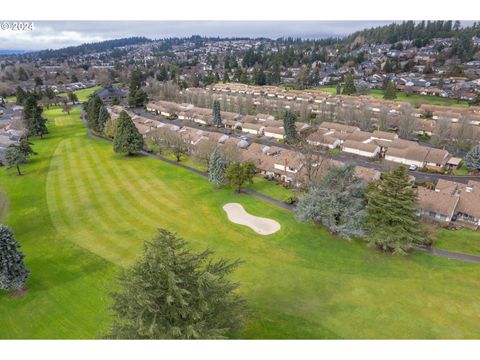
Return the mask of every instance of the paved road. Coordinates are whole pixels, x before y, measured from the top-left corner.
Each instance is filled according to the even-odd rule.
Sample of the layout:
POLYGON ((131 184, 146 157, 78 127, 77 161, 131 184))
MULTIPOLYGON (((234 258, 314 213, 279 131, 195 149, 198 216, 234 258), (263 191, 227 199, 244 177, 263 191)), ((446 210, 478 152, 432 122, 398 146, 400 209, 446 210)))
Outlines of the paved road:
POLYGON ((428 248, 430 249, 419 249, 416 251, 430 254, 449 258, 450 259, 460 260, 463 261, 476 263, 480 263, 480 256, 477 256, 459 253, 452 252, 433 248, 428 248))
MULTIPOLYGON (((443 250, 430 248, 428 249, 418 249, 417 251, 434 255, 445 257, 452 259, 476 263, 480 263, 480 256, 469 255, 465 254, 451 252, 443 250)), ((294 211, 295 206, 274 199, 251 189, 242 189, 243 193, 249 194, 269 203, 290 211, 294 211)), ((170 164, 190 171, 204 177, 208 177, 207 172, 202 171, 181 163, 168 159, 163 156, 141 151, 141 154, 152 157, 170 164)), ((108 138, 95 134, 88 129, 89 135, 112 142, 112 140, 108 138)))
MULTIPOLYGON (((384 160, 370 161, 363 157, 341 153, 342 154, 335 155, 322 152, 323 155, 327 158, 343 162, 353 162, 357 165, 383 172, 390 165, 394 164, 384 160)), ((169 120, 159 115, 153 114, 142 109, 134 109, 133 111, 137 114, 153 120, 159 120, 171 123, 180 126, 187 126, 204 130, 224 133, 226 129, 211 127, 207 128, 189 120, 181 120, 177 119, 173 120, 169 120)), ((438 174, 427 173, 419 171, 409 171, 416 179, 421 179, 427 182, 436 182, 440 179, 444 179, 462 183, 466 183, 470 180, 480 181, 480 176, 461 176, 438 174)), ((241 136, 246 136, 260 142, 261 144, 269 146, 275 146, 292 150, 299 150, 287 144, 274 141, 264 137, 260 138, 256 138, 248 134, 237 132, 230 133, 230 136, 234 136, 238 138, 241 136)))

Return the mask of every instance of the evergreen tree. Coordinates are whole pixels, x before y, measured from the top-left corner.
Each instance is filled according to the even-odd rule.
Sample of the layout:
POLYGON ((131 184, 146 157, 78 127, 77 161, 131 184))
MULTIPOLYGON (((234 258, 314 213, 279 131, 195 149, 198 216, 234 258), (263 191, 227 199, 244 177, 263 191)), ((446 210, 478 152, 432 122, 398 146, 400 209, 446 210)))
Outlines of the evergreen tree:
POLYGON ((369 185, 366 192, 367 204, 367 214, 366 223, 369 234, 369 239, 370 243, 383 251, 404 254, 413 249, 415 245, 423 244, 427 241, 422 238, 421 226, 417 218, 416 190, 412 187, 412 182, 405 167, 399 166, 393 170, 382 174, 382 178, 369 185))
POLYGON ((355 236, 360 237, 365 235, 364 226, 363 226, 365 215, 365 202, 364 193, 365 183, 355 175, 355 164, 347 164, 343 166, 331 166, 320 179, 310 182, 307 193, 300 198, 295 212, 297 217, 300 221, 314 221, 323 225, 332 233, 348 238, 355 236))
POLYGON ((297 132, 295 124, 296 120, 296 114, 292 111, 288 109, 289 110, 286 110, 283 117, 283 121, 285 134, 285 139, 287 143, 295 143, 297 139, 297 132))
POLYGON ((27 163, 28 160, 26 155, 20 150, 19 146, 15 145, 16 144, 12 144, 7 147, 7 148, 5 152, 5 161, 7 168, 8 169, 12 168, 16 168, 17 170, 18 175, 22 175, 20 168, 20 165, 23 164, 27 163))
POLYGON ((117 122, 113 144, 114 146, 114 151, 120 153, 126 153, 127 155, 131 155, 137 152, 142 150, 144 144, 143 137, 135 126, 132 120, 128 114, 123 110, 118 117, 117 122))
POLYGON ((148 101, 148 97, 145 91, 141 88, 143 80, 143 74, 139 69, 135 69, 131 74, 129 90, 128 102, 129 106, 135 107, 139 107, 144 105, 148 101))
POLYGON ((222 123, 221 115, 220 102, 217 100, 216 99, 213 103, 213 110, 212 108, 213 116, 213 121, 214 125, 218 127, 222 127, 223 124, 222 123))
POLYGON ((472 171, 479 171, 480 169, 480 144, 474 146, 467 154, 465 157, 465 161, 464 161, 467 168, 472 171))
POLYGON ((100 108, 98 117, 97 128, 99 132, 103 133, 105 126, 106 122, 110 119, 110 116, 106 107, 102 105, 100 108))
POLYGON ((97 94, 93 94, 89 99, 86 106, 87 119, 88 125, 90 129, 96 132, 100 132, 99 122, 99 118, 100 110, 104 105, 101 99, 97 94))
POLYGON ((52 88, 48 86, 47 86, 45 90, 45 96, 49 99, 53 99, 55 96, 55 94, 52 88))
POLYGON ((336 86, 336 95, 340 95, 341 93, 341 86, 339 82, 336 86))
POLYGON ((80 101, 78 99, 77 93, 76 95, 74 92, 69 92, 67 95, 69 101, 73 103, 80 101))
POLYGON ((24 289, 27 279, 29 275, 29 271, 24 264, 24 257, 23 253, 19 251, 20 245, 16 240, 12 231, 7 227, 1 224, 0 225, 0 289, 5 290, 20 290, 24 289))
POLYGON ((223 83, 229 83, 230 81, 230 79, 227 71, 224 71, 223 79, 223 83))
POLYGON ((345 95, 352 95, 356 93, 356 88, 354 84, 353 74, 348 74, 346 77, 344 86, 342 94, 345 95))
POLYGON ((235 292, 239 285, 229 281, 228 277, 238 265, 239 261, 231 262, 225 259, 213 260, 210 251, 194 252, 188 249, 189 243, 164 229, 159 229, 159 233, 153 240, 145 242, 143 256, 133 265, 121 273, 118 283, 120 289, 112 294, 114 319, 108 337, 118 339, 220 339, 234 335, 241 325, 242 313, 244 302, 235 292))
POLYGON ((233 186, 237 189, 235 190, 240 193, 242 187, 245 182, 253 183, 253 177, 256 172, 256 168, 253 162, 247 161, 242 163, 240 162, 233 162, 229 164, 226 169, 225 178, 229 186, 233 186))
POLYGON ((29 142, 28 138, 24 137, 20 140, 18 147, 24 156, 28 158, 31 155, 37 155, 37 153, 33 150, 31 146, 32 144, 33 143, 29 142))
POLYGON ((394 81, 389 81, 384 93, 383 99, 389 100, 393 100, 397 98, 396 92, 396 88, 394 83, 392 82, 394 81))
POLYGON ((43 139, 43 135, 48 133, 48 130, 46 126, 46 119, 42 117, 43 108, 38 105, 37 101, 37 97, 31 93, 27 93, 24 103, 23 120, 25 126, 28 131, 28 134, 32 136, 39 136, 43 139))
POLYGON ((225 162, 216 148, 212 153, 210 157, 208 169, 209 177, 209 181, 217 186, 224 183, 225 179, 225 171, 226 169, 225 162))
POLYGON ((23 105, 26 98, 26 93, 21 86, 17 86, 16 91, 16 104, 19 105, 23 105))

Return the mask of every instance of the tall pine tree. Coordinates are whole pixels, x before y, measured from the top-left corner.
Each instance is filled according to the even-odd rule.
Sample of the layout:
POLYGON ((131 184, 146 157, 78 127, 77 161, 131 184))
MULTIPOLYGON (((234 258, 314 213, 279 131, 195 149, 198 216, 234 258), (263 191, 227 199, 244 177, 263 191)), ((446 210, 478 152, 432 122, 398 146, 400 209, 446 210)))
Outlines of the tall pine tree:
POLYGON ((395 84, 394 85, 393 81, 389 81, 385 90, 384 94, 383 99, 389 100, 393 100, 397 98, 395 84))
POLYGON ((213 103, 212 113, 213 117, 213 121, 214 125, 218 127, 222 127, 223 124, 222 123, 220 106, 220 102, 217 100, 216 99, 213 103))
POLYGON ((386 252, 405 254, 411 250, 417 245, 423 244, 429 241, 422 236, 421 225, 417 219, 417 210, 416 191, 412 186, 412 182, 405 167, 400 166, 390 171, 382 174, 382 178, 369 185, 366 192, 367 204, 367 212, 366 225, 369 232, 369 240, 371 244, 386 252))
POLYGON ((1 224, 0 225, 0 289, 5 290, 20 290, 24 289, 27 279, 29 275, 29 271, 24 264, 24 257, 23 253, 19 251, 20 245, 16 240, 12 231, 7 227, 1 224))
POLYGON ((296 120, 296 114, 292 111, 288 109, 288 110, 285 111, 283 118, 284 129, 285 135, 285 139, 287 143, 295 143, 297 139, 297 132, 295 124, 296 120))
POLYGON ((43 135, 48 133, 48 130, 46 126, 46 119, 42 117, 43 110, 41 106, 38 105, 37 100, 37 96, 32 93, 27 93, 24 101, 23 122, 28 132, 28 136, 39 136, 43 139, 43 135))
POLYGON ((127 155, 131 155, 142 150, 144 144, 143 137, 135 126, 132 120, 128 114, 124 111, 122 111, 119 116, 115 130, 114 140, 113 143, 114 147, 114 151, 120 153, 126 153, 127 155))
POLYGON ((103 133, 105 126, 106 122, 110 119, 110 116, 106 107, 102 105, 100 108, 98 118, 97 124, 97 128, 99 132, 103 133))
POLYGON ((348 74, 346 77, 345 82, 342 93, 344 95, 352 95, 356 93, 357 91, 355 86, 354 83, 353 75, 352 74, 348 74))
POLYGON ((209 181, 214 184, 218 186, 224 183, 225 179, 226 165, 219 152, 216 148, 212 153, 209 162, 208 171, 209 169, 209 181))
POLYGON ((121 274, 119 281, 119 290, 113 293, 113 304, 114 322, 107 337, 118 339, 221 339, 234 334, 241 324, 243 305, 243 301, 235 292, 238 285, 229 281, 228 277, 237 266, 239 262, 230 262, 224 259, 214 260, 210 258, 211 251, 193 252, 188 249, 188 242, 165 229, 159 229, 159 233, 153 240, 145 242, 143 256, 132 266, 121 274))
POLYGON ((88 125, 90 129, 96 132, 101 132, 99 125, 99 119, 100 109, 104 106, 103 102, 97 94, 93 94, 89 99, 86 106, 86 111, 87 115, 88 125))

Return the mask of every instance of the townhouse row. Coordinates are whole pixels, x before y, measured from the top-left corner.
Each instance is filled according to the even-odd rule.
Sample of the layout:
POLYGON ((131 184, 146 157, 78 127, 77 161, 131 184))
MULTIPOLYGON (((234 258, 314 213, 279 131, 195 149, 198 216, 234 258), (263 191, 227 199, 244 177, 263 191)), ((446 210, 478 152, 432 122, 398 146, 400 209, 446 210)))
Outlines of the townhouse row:
POLYGON ((400 139, 396 133, 381 131, 366 132, 361 130, 357 127, 331 122, 322 122, 319 126, 318 130, 307 137, 307 142, 312 145, 333 149, 338 148, 344 152, 369 158, 382 158, 395 163, 438 171, 448 168, 454 168, 458 167, 462 159, 451 156, 447 150, 439 149, 420 145, 416 142, 400 139))
POLYGON ((420 210, 420 215, 430 218, 442 224, 448 224, 453 223, 473 228, 478 230, 480 226, 480 181, 475 181, 471 180, 466 184, 441 179, 439 179, 434 190, 423 187, 417 187, 417 194, 420 210))
MULTIPOLYGON (((261 97, 272 100, 272 99, 285 100, 301 103, 308 103, 312 105, 314 114, 318 109, 318 105, 323 104, 347 107, 348 106, 358 108, 367 105, 368 109, 375 113, 380 111, 385 106, 391 114, 399 113, 402 103, 394 101, 375 98, 371 96, 362 95, 356 96, 333 95, 329 93, 316 90, 287 90, 283 88, 272 86, 255 86, 233 83, 218 83, 205 88, 211 92, 225 94, 249 95, 255 97, 261 97)), ((480 106, 458 107, 428 104, 422 104, 417 108, 413 109, 413 112, 416 117, 426 117, 435 120, 443 118, 453 122, 457 122, 464 116, 468 116, 469 120, 472 125, 480 125, 480 106)), ((195 91, 193 88, 188 91, 195 91)))
MULTIPOLYGON (((319 156, 315 159, 316 163, 306 166, 307 161, 303 153, 275 146, 268 146, 248 141, 222 133, 185 126, 181 126, 150 119, 127 111, 140 133, 146 138, 155 133, 155 129, 166 129, 178 133, 190 147, 192 153, 201 147, 203 142, 213 142, 219 147, 232 147, 234 152, 238 152, 241 161, 253 161, 262 176, 280 181, 295 187, 301 186, 311 174, 311 168, 315 167, 315 175, 320 176, 329 166, 342 164, 340 162, 319 156)), ((380 177, 380 171, 360 166, 355 169, 357 175, 365 181, 370 182, 380 177)), ((113 106, 109 108, 112 119, 116 119, 119 113, 124 109, 120 106, 113 106)))

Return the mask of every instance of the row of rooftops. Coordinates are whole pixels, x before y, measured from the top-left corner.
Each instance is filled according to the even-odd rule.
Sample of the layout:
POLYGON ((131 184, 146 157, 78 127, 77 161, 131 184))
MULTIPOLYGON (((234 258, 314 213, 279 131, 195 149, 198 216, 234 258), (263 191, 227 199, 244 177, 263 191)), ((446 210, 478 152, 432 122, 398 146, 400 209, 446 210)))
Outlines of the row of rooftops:
MULTIPOLYGON (((199 129, 186 126, 181 127, 156 120, 146 118, 127 111, 140 133, 146 137, 154 130, 160 128, 165 128, 177 132, 194 148, 203 141, 214 141, 220 146, 236 146, 243 161, 252 160, 259 170, 267 175, 283 176, 283 181, 292 181, 300 183, 302 179, 306 176, 306 170, 303 166, 303 154, 297 151, 290 150, 274 146, 268 146, 255 143, 250 143, 232 136, 216 132, 199 129)), ((357 175, 366 181, 369 182, 380 177, 380 173, 376 170, 357 166, 356 171, 357 175)), ((113 119, 124 109, 120 106, 113 106, 108 109, 113 119)), ((337 161, 331 160, 325 158, 322 162, 322 168, 328 165, 340 165, 341 163, 337 161)))
MULTIPOLYGON (((365 95, 357 96, 349 96, 339 95, 335 96, 329 93, 315 90, 287 90, 282 88, 271 86, 256 86, 233 83, 218 83, 206 88, 208 91, 219 92, 229 94, 243 94, 255 96, 262 96, 270 99, 275 98, 283 100, 297 100, 302 102, 306 101, 312 103, 324 103, 330 105, 338 105, 359 107, 367 103, 370 108, 374 112, 385 106, 393 112, 398 111, 403 103, 389 100, 380 99, 365 95)), ((426 114, 433 115, 433 119, 444 117, 458 120, 462 116, 471 116, 473 121, 480 122, 480 106, 462 107, 457 107, 427 104, 423 104, 418 108, 413 110, 415 115, 419 117, 426 114)), ((193 88, 188 91, 198 91, 193 88)))
MULTIPOLYGON (((267 114, 245 115, 225 111, 221 111, 222 122, 226 128, 251 130, 260 133, 258 134, 267 133, 277 134, 283 136, 284 132, 282 120, 276 120, 274 116, 267 114)), ((190 120, 205 124, 213 124, 213 114, 212 109, 197 107, 190 104, 178 104, 173 102, 163 101, 158 101, 154 103, 148 103, 146 107, 147 111, 153 112, 165 116, 177 115, 180 120, 190 120)), ((296 122, 297 131, 302 131, 311 127, 308 123, 296 122)))
MULTIPOLYGON (((198 129, 186 126, 181 127, 137 115, 131 112, 126 111, 132 118, 136 127, 146 138, 154 129, 163 128, 177 132, 189 143, 193 150, 202 142, 207 141, 215 142, 219 147, 226 146, 233 146, 238 150, 241 161, 252 161, 263 174, 269 176, 274 176, 284 181, 288 181, 293 183, 300 182, 306 178, 308 170, 304 167, 303 154, 299 152, 274 146, 268 146, 256 143, 251 143, 222 133, 198 129)), ((444 215, 450 220, 454 214, 466 214, 480 224, 480 181, 469 181, 467 185, 440 179, 434 191, 423 187, 418 187, 417 191, 420 210, 425 214, 432 212, 444 215)), ((420 148, 418 144, 396 138, 396 134, 380 131, 375 131, 369 135, 376 141, 384 141, 390 145, 392 149, 410 149, 413 145, 416 152, 420 148)), ((324 129, 334 127, 345 134, 354 135, 355 140, 365 138, 366 133, 345 125, 327 122, 321 124, 324 129)), ((378 171, 373 169, 357 166, 355 170, 357 176, 368 182, 378 179, 380 175, 378 171)), ((333 165, 340 166, 341 162, 334 160, 323 158, 318 165, 319 170, 317 175, 321 175, 328 167, 333 165)), ((112 106, 109 110, 114 120, 124 108, 120 106, 112 106)))
POLYGON ((425 216, 435 216, 435 213, 443 217, 438 220, 447 221, 451 221, 455 218, 470 222, 476 226, 480 225, 480 181, 475 181, 471 180, 466 184, 439 179, 434 190, 423 187, 417 187, 417 194, 419 206, 425 216))
POLYGON ((439 166, 444 166, 451 157, 448 151, 440 149, 422 146, 415 142, 406 140, 400 139, 396 133, 376 130, 372 132, 361 131, 358 127, 330 122, 322 122, 317 131, 307 137, 307 141, 314 145, 321 145, 329 147, 337 147, 340 143, 343 149, 357 149, 363 152, 377 156, 382 149, 389 160, 395 161, 394 157, 417 162, 439 166))

